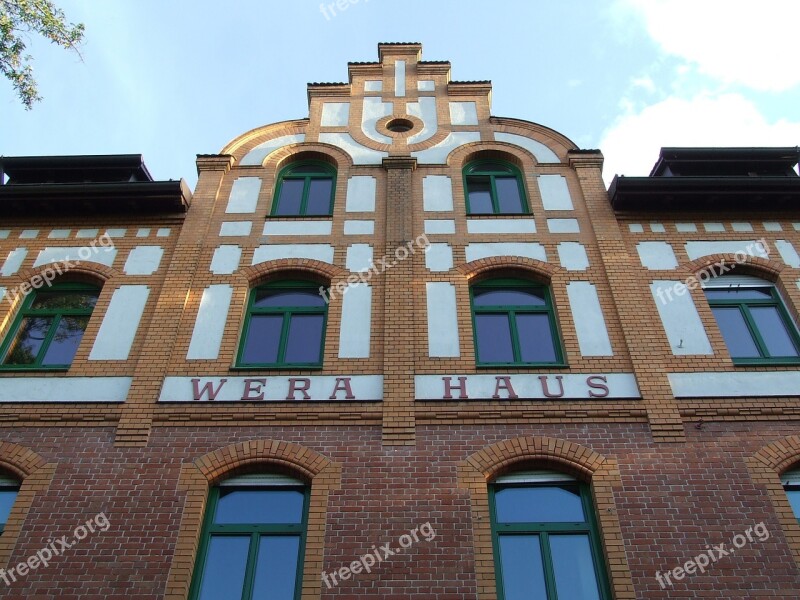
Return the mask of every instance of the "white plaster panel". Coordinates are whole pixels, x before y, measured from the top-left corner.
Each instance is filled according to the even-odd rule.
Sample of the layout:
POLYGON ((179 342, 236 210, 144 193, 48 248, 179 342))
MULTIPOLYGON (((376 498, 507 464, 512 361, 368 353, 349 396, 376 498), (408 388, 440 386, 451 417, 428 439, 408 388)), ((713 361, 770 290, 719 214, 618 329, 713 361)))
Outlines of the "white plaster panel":
POLYGON ((669 270, 677 268, 678 262, 673 249, 669 243, 660 241, 644 241, 637 244, 637 251, 642 265, 650 270, 669 270))
POLYGON ((280 221, 266 220, 263 230, 263 235, 280 236, 312 236, 316 235, 323 236, 330 235, 332 231, 332 221, 326 220, 280 221))
POLYGON ((370 220, 346 220, 344 223, 344 235, 374 235, 374 221, 370 220))
MULTIPOLYGON (((559 378, 564 391, 563 399, 588 399, 597 398, 597 388, 592 388, 586 380, 593 376, 585 374, 566 374, 559 372, 548 374, 503 374, 502 377, 507 377, 520 400, 549 400, 544 394, 542 379, 547 381, 548 389, 552 392, 560 389, 559 384, 555 383, 555 378, 559 378)), ((464 377, 466 391, 470 399, 491 399, 498 385, 497 375, 493 374, 478 375, 470 374, 448 374, 444 375, 415 375, 415 398, 419 400, 442 400, 445 393, 445 380, 449 380, 453 386, 457 385, 460 377, 464 377)), ((603 396, 603 400, 625 398, 641 398, 635 376, 631 373, 603 373, 604 384, 608 389, 607 395, 603 396)), ((458 388, 451 391, 454 400, 458 400, 459 394, 458 388)))
POLYGON ((449 244, 443 243, 431 243, 425 249, 425 258, 426 268, 433 272, 445 272, 450 271, 453 267, 453 255, 452 248, 449 244))
POLYGON ((533 154, 537 161, 541 163, 559 163, 560 161, 555 153, 543 143, 521 135, 508 133, 496 132, 495 137, 496 141, 504 142, 516 145, 528 151, 533 154))
POLYGON ((22 231, 20 235, 20 239, 35 239, 39 234, 39 230, 35 229, 27 229, 22 231))
POLYGON ((453 199, 452 182, 450 176, 438 175, 431 175, 423 177, 423 205, 424 211, 431 212, 447 212, 453 210, 453 199))
POLYGON ((665 233, 666 230, 664 225, 660 223, 651 223, 650 226, 651 231, 657 233, 665 233))
POLYGON ((367 97, 363 99, 362 120, 362 130, 367 137, 380 143, 390 144, 393 139, 377 131, 377 122, 383 118, 392 115, 393 111, 393 103, 384 103, 381 97, 367 97))
POLYGON ((5 230, 0 230, 0 239, 8 239, 8 238, 10 234, 10 230, 4 229, 5 230))
POLYGON ((218 275, 231 274, 235 272, 239 267, 242 251, 238 245, 220 245, 215 250, 212 259, 210 267, 211 272, 218 275))
POLYGON ((348 270, 355 272, 370 269, 373 262, 373 249, 371 245, 367 244, 354 244, 347 247, 346 262, 346 266, 348 270))
POLYGON ((782 259, 787 265, 793 268, 800 268, 800 257, 797 251, 790 242, 783 240, 777 240, 775 244, 782 259))
POLYGON ((735 222, 731 224, 733 231, 738 232, 753 232, 753 227, 751 223, 743 222, 735 222))
POLYGON ((321 121, 321 126, 326 127, 346 127, 349 123, 350 102, 325 102, 323 105, 321 121))
POLYGON ((362 283, 348 285, 342 297, 342 309, 338 357, 355 359, 360 358, 370 358, 372 289, 369 285, 362 283))
POLYGON ((87 238, 85 239, 97 238, 99 234, 99 229, 95 228, 88 229, 79 229, 76 234, 76 238, 87 238))
POLYGON ((114 291, 108 308, 105 314, 89 356, 89 360, 127 360, 129 356, 150 292, 149 286, 144 285, 123 285, 114 291))
POLYGON ((435 220, 424 220, 424 230, 426 234, 455 234, 455 220, 433 219, 435 220))
POLYGON ((259 194, 261 189, 262 181, 260 177, 238 177, 233 183, 231 192, 225 212, 229 214, 244 214, 255 213, 259 194))
POLYGON ((219 235, 222 237, 226 237, 249 236, 252 229, 252 222, 246 221, 236 221, 232 222, 222 222, 219 235))
MULTIPOLYGON (((247 389, 247 380, 252 381, 252 377, 165 377, 158 402, 193 402, 195 384, 202 395, 199 401, 208 402, 207 384, 217 392, 215 402, 232 402, 241 401, 247 389)), ((344 400, 345 392, 340 389, 334 400, 330 398, 340 379, 345 378, 349 380, 351 390, 358 401, 379 401, 383 399, 383 376, 378 375, 356 376, 312 376, 306 377, 310 382, 307 392, 310 397, 308 401, 327 401, 344 400)), ((298 378, 293 376, 279 376, 271 375, 268 379, 268 383, 260 388, 264 393, 264 399, 259 401, 272 402, 287 402, 287 393, 292 387, 291 381, 298 378)), ((302 392, 296 391, 294 401, 299 401, 303 396, 302 392)))
POLYGON ((150 228, 141 228, 137 230, 136 236, 137 238, 148 237, 150 236, 150 232, 151 232, 150 228))
POLYGON ((121 228, 112 228, 106 230, 105 234, 109 237, 115 237, 120 238, 125 236, 127 232, 127 229, 121 228))
POLYGON ((339 147, 350 155, 355 165, 381 165, 383 158, 389 156, 387 152, 373 150, 357 142, 347 133, 320 133, 319 138, 319 142, 330 144, 339 147))
POLYGON ((612 356, 613 353, 604 316, 595 285, 589 282, 579 281, 572 281, 567 286, 567 291, 579 344, 579 348, 582 356, 612 356))
POLYGON ((676 223, 676 231, 683 233, 692 233, 697 232, 697 226, 693 223, 676 223))
POLYGON ((171 233, 171 229, 169 228, 159 228, 156 233, 157 238, 158 237, 169 237, 171 233))
POLYGON ((233 289, 229 284, 218 284, 207 287, 203 292, 186 359, 193 360, 200 360, 204 359, 213 360, 218 358, 221 344, 228 315, 233 289))
POLYGON ((55 262, 70 261, 79 261, 92 262, 111 267, 115 259, 117 252, 116 247, 95 246, 94 248, 82 247, 47 247, 40 251, 33 265, 35 267, 55 262))
POLYGON ((759 243, 753 240, 742 240, 738 241, 720 241, 716 242, 708 241, 694 241, 685 243, 685 250, 691 261, 711 254, 744 252, 749 255, 764 258, 768 258, 768 253, 764 247, 759 243))
POLYGON ((546 262, 547 260, 545 247, 538 243, 518 243, 512 242, 504 243, 470 243, 465 247, 466 261, 469 262, 484 258, 500 256, 517 256, 529 258, 546 262))
POLYGON ((763 225, 766 231, 771 232, 779 232, 783 230, 781 224, 777 222, 764 222, 763 225))
POLYGON ((423 123, 423 129, 416 134, 408 138, 407 143, 412 144, 420 143, 432 137, 438 131, 438 118, 435 97, 419 97, 417 103, 407 103, 407 111, 409 115, 419 118, 423 123))
POLYGON ((675 398, 692 397, 753 397, 798 396, 800 392, 800 371, 780 371, 760 372, 744 371, 722 372, 715 371, 711 372, 669 373, 668 378, 675 398))
POLYGON ((448 156, 455 149, 466 144, 480 141, 480 132, 450 132, 446 138, 434 146, 428 149, 410 153, 418 159, 419 164, 445 164, 448 156))
POLYGON ((553 174, 551 175, 540 175, 536 178, 538 186, 542 199, 544 210, 574 210, 574 208, 566 180, 562 175, 553 174))
POLYGON ((0 301, 1 301, 5 298, 6 288, 5 286, 0 286, 0 301))
POLYGON ((281 148, 291 144, 301 143, 305 141, 305 134, 295 134, 282 136, 262 143, 250 150, 243 158, 239 164, 246 166, 256 166, 262 164, 269 154, 281 148))
POLYGON ((796 231, 800 231, 800 223, 792 223, 793 227, 796 231))
POLYGON ((125 402, 132 381, 132 377, 21 377, 17 378, 0 378, 0 402, 125 402))
POLYGON ((383 89, 383 84, 382 80, 368 80, 364 82, 364 92, 381 92, 383 89))
POLYGON ((427 306, 428 346, 429 357, 460 357, 460 348, 457 313, 456 292, 454 284, 444 282, 427 282, 426 286, 427 306))
POLYGON ((402 97, 406 95, 406 61, 402 60, 395 60, 395 96, 402 97))
POLYGON ((678 355, 711 355, 713 352, 704 327, 690 293, 680 281, 674 281, 656 280, 651 283, 650 288, 673 354, 678 355), (680 295, 675 293, 675 289, 682 289, 684 293, 680 295))
POLYGON ((450 119, 451 125, 465 126, 472 125, 478 125, 478 119, 476 103, 474 102, 450 102, 449 105, 450 119))
POLYGON ((371 176, 352 176, 348 180, 345 212, 374 212, 375 208, 376 194, 376 179, 371 176))
POLYGON ((536 233, 536 229, 535 220, 531 219, 467 219, 467 231, 471 234, 515 234, 536 233))
POLYGON ((431 80, 419 80, 417 84, 418 91, 431 92, 435 91, 435 81, 431 80))
POLYGON ((548 229, 550 233, 580 233, 580 228, 579 223, 577 219, 547 219, 548 229))
POLYGON ((720 223, 703 223, 704 228, 706 232, 713 232, 715 233, 724 232, 725 230, 724 224, 720 223))
POLYGON ((589 268, 589 261, 586 249, 583 245, 577 242, 562 242, 558 244, 557 249, 560 265, 569 271, 582 271, 589 268))
POLYGON ((15 274, 20 268, 28 253, 28 248, 17 248, 9 252, 0 271, 0 276, 9 276, 15 274))
POLYGON ((629 231, 633 233, 643 233, 644 231, 643 225, 639 224, 629 224, 629 231))
POLYGON ((71 230, 67 229, 54 229, 49 233, 47 237, 51 239, 64 239, 68 238, 71 230))
POLYGON ((159 246, 137 246, 131 250, 125 263, 123 270, 126 275, 151 275, 157 271, 163 256, 164 250, 159 246))
POLYGON ((306 258, 328 263, 333 265, 334 247, 328 244, 272 244, 270 245, 262 245, 255 249, 252 265, 255 265, 272 260, 276 260, 284 258, 306 258))

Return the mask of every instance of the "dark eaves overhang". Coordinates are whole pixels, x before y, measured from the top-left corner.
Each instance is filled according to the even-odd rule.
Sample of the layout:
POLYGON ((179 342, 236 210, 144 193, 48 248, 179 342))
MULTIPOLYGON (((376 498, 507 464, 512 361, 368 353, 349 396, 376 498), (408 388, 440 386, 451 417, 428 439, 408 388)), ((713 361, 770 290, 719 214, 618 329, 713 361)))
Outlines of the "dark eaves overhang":
POLYGON ((190 206, 192 193, 183 179, 176 181, 152 181, 85 183, 39 183, 8 185, 0 185, 0 217, 29 215, 44 216, 54 215, 123 214, 166 214, 185 213, 190 206))
POLYGON ((772 176, 752 177, 711 176, 695 177, 633 177, 615 176, 607 192, 612 206, 615 211, 708 210, 744 210, 777 211, 791 209, 800 210, 800 177, 776 177, 772 176))

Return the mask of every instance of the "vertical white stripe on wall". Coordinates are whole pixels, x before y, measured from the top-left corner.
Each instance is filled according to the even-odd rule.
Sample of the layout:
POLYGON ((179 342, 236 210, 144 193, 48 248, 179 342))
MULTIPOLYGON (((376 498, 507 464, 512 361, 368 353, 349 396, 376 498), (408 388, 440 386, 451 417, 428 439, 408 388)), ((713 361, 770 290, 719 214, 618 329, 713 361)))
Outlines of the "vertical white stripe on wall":
POLYGON ((340 331, 339 350, 338 354, 339 358, 370 358, 372 287, 363 283, 349 284, 346 291, 342 297, 342 311, 340 331))
POLYGON ((113 292, 112 297, 89 356, 89 360, 127 360, 129 356, 149 294, 149 287, 145 285, 123 285, 113 292))
POLYGON ((406 94, 406 62, 402 60, 395 60, 395 95, 398 97, 404 97, 406 94))
POLYGON ((568 296, 578 339, 581 356, 612 356, 613 353, 602 309, 595 285, 589 282, 581 281, 568 283, 567 288, 568 296))
POLYGON ((672 281, 656 280, 651 283, 650 288, 672 351, 673 355, 711 355, 713 351, 697 309, 690 293, 680 281, 672 281), (678 295, 675 290, 682 290, 682 294, 678 295))
POLYGON ((232 286, 225 284, 218 284, 207 287, 203 292, 197 317, 187 355, 187 359, 194 360, 218 358, 232 295, 232 286))
POLYGON ((426 282, 427 304, 428 344, 430 357, 460 357, 460 352, 455 285, 444 282, 426 282))

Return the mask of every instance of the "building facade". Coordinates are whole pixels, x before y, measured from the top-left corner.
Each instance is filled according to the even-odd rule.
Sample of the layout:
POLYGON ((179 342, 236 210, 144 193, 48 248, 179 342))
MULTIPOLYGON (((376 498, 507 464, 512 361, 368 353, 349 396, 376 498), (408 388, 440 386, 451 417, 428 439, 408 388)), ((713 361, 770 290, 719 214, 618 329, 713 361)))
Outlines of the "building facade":
POLYGON ((664 148, 649 178, 617 177, 607 191, 602 178, 602 156, 537 123, 490 115, 491 83, 450 81, 450 63, 422 61, 420 44, 380 44, 378 62, 348 64, 348 82, 308 84, 309 118, 266 125, 235 138, 219 154, 197 156, 198 181, 193 194, 179 181, 155 182, 138 156, 26 157, 0 158, 0 285, 5 293, 0 314, 0 598, 269 599, 385 598, 468 599, 798 598, 800 592, 800 479, 793 471, 800 462, 800 183, 797 148, 664 148))

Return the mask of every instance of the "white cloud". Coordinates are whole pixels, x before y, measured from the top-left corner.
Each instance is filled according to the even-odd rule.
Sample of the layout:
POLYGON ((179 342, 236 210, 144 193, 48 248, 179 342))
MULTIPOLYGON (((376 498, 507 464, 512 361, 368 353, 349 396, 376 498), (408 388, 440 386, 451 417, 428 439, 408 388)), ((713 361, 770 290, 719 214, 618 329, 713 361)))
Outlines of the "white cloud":
POLYGON ((770 124, 752 102, 739 94, 730 93, 717 96, 701 95, 688 99, 673 97, 649 106, 638 112, 624 115, 603 133, 599 145, 605 157, 604 178, 608 184, 616 173, 631 176, 646 176, 657 159, 661 147, 674 146, 684 147, 699 146, 796 146, 800 141, 800 121, 791 122, 783 119, 770 124))
POLYGON ((620 0, 622 6, 630 7, 643 18, 649 35, 665 52, 695 64, 700 72, 727 83, 737 83, 761 91, 784 91, 800 84, 800 69, 796 68, 797 41, 797 25, 800 20, 800 2, 796 0, 773 0, 763 3, 755 3, 750 0, 620 0))

